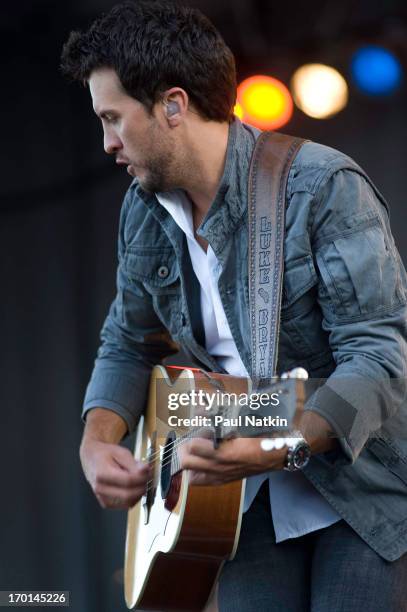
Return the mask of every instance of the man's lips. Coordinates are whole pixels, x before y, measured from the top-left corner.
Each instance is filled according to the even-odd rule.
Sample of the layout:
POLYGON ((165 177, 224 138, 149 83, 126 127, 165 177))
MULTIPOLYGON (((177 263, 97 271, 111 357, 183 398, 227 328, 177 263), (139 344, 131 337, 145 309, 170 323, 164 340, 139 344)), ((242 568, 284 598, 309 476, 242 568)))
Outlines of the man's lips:
POLYGON ((127 173, 131 176, 133 176, 133 177, 137 175, 137 168, 142 168, 142 167, 132 163, 127 160, 121 159, 120 158, 116 159, 116 165, 126 166, 127 173))

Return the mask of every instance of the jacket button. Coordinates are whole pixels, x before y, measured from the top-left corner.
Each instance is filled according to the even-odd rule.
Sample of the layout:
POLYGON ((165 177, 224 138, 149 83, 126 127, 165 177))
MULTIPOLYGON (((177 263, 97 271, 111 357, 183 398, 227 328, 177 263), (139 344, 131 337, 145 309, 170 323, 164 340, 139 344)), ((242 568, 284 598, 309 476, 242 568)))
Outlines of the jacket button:
POLYGON ((168 277, 169 273, 169 270, 167 266, 163 265, 159 267, 158 272, 158 276, 163 279, 168 277))

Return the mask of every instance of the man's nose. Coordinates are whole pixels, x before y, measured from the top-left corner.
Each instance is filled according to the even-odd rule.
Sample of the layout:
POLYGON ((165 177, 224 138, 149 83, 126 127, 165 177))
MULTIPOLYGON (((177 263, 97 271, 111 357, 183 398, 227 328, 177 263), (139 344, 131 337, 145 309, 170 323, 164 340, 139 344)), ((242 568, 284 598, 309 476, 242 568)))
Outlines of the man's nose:
POLYGON ((109 133, 105 132, 104 137, 104 149, 107 154, 113 154, 115 153, 122 148, 122 144, 118 136, 113 133, 109 133))

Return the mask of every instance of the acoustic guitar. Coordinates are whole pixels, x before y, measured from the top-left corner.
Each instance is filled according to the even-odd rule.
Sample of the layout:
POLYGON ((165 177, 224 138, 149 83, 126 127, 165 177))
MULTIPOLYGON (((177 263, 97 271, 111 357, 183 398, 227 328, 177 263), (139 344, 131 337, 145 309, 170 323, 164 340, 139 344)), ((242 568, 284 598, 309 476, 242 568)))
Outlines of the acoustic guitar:
POLYGON ((245 479, 218 486, 199 486, 190 484, 188 470, 182 471, 180 467, 179 450, 183 443, 193 436, 212 436, 215 445, 228 443, 228 438, 238 435, 254 435, 262 431, 263 436, 277 435, 284 423, 283 415, 288 416, 289 426, 294 428, 304 404, 304 379, 291 377, 279 378, 267 390, 267 395, 276 400, 266 416, 251 405, 242 407, 237 401, 244 397, 253 398, 250 379, 215 373, 207 373, 200 369, 156 366, 152 372, 147 409, 138 426, 134 455, 136 459, 151 462, 154 476, 148 484, 146 494, 128 513, 125 555, 125 599, 129 609, 163 612, 196 612, 204 610, 223 564, 234 556, 238 545, 245 488, 245 479))

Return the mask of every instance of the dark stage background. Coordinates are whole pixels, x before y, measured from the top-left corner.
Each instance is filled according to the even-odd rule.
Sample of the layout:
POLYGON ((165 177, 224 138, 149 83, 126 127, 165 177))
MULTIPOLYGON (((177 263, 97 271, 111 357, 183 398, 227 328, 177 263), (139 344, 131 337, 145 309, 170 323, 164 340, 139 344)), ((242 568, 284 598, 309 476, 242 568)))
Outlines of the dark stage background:
MULTIPOLYGON (((73 0, 68 3, 40 2, 14 3, 3 7, 1 23, 2 93, 3 111, 1 123, 2 162, 0 243, 1 247, 1 417, 0 590, 70 590, 72 612, 118 612, 126 609, 122 593, 122 571, 126 513, 101 510, 81 472, 78 451, 82 429, 80 417, 82 399, 98 343, 98 332, 114 293, 118 215, 129 177, 103 154, 101 128, 91 109, 88 91, 64 81, 58 71, 60 49, 70 30, 85 27, 98 13, 114 4, 106 0, 73 0)), ((310 60, 334 64, 347 75, 347 60, 351 51, 361 42, 384 42, 396 49, 406 68, 407 13, 403 1, 327 1, 282 3, 260 0, 204 0, 190 3, 203 9, 216 23, 237 56, 240 79, 254 72, 266 71, 287 82, 296 67, 310 60)), ((389 97, 372 100, 352 89, 348 109, 326 121, 311 120, 297 110, 291 123, 282 129, 344 150, 365 168, 391 205, 392 226, 402 256, 407 262, 406 189, 407 96, 405 86, 389 97)))

